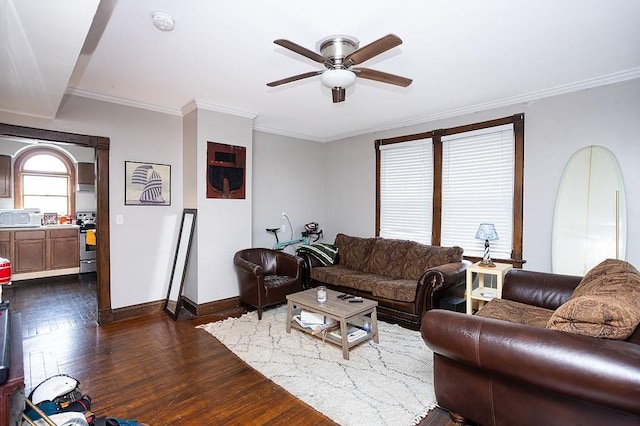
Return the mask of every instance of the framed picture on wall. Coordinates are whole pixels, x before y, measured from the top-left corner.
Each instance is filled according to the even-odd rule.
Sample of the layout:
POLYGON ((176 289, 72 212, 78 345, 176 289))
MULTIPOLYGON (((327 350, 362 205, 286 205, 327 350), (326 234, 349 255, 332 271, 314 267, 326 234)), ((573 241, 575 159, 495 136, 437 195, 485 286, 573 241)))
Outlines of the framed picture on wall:
POLYGON ((246 161, 246 147, 225 144, 212 142, 207 142, 207 190, 206 194, 207 198, 245 199, 246 161))
POLYGON ((149 163, 129 161, 125 161, 125 205, 152 206, 167 206, 171 205, 171 166, 163 164, 149 163))

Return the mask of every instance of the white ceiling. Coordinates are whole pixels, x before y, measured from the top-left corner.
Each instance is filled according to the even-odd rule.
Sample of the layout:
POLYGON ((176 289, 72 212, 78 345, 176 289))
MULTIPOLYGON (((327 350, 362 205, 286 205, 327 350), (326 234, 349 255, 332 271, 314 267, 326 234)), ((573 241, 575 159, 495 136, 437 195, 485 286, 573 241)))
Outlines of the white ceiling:
POLYGON ((314 140, 325 141, 460 114, 640 77, 640 0, 567 0, 403 1, 364 0, 307 2, 292 0, 179 1, 171 0, 101 0, 54 0, 46 2, 31 0, 0 0, 0 77, 0 110, 54 118, 64 92, 181 115, 194 99, 201 107, 253 117, 255 129, 314 140), (301 73, 322 69, 321 65, 272 43, 282 37, 315 51, 318 40, 335 33, 358 37, 361 47, 391 32, 399 36, 405 43, 360 65, 414 79, 407 89, 360 78, 347 92, 346 102, 333 105, 330 91, 315 77, 269 89, 265 83, 301 73), (151 12, 163 11, 175 16, 175 31, 163 33, 152 26, 151 12))

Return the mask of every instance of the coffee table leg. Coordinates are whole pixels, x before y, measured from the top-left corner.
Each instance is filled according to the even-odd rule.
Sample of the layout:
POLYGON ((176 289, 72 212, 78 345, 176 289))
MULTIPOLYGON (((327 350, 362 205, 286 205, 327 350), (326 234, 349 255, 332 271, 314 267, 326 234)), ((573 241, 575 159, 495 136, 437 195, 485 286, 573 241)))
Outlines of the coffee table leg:
POLYGON ((293 310, 293 302, 289 300, 287 302, 287 314, 286 327, 286 331, 289 335, 291 331, 292 312, 293 310))
POLYGON ((347 327, 347 323, 345 319, 341 319, 340 322, 341 334, 343 357, 345 360, 349 360, 349 349, 348 344, 347 327))
POLYGON ((373 340, 375 343, 379 343, 379 337, 377 321, 377 308, 374 307, 374 308, 371 314, 371 324, 373 335, 373 340))

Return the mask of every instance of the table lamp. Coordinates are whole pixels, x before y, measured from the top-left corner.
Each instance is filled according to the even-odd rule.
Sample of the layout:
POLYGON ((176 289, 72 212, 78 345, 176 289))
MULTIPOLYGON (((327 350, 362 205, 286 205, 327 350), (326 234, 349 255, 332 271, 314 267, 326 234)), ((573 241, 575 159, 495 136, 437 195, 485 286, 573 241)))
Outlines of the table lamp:
POLYGON ((491 259, 490 254, 490 246, 489 241, 498 240, 498 235, 496 230, 494 224, 490 223, 481 223, 478 229, 475 237, 476 239, 485 240, 483 260, 479 264, 479 266, 486 267, 495 267, 495 265, 491 259))

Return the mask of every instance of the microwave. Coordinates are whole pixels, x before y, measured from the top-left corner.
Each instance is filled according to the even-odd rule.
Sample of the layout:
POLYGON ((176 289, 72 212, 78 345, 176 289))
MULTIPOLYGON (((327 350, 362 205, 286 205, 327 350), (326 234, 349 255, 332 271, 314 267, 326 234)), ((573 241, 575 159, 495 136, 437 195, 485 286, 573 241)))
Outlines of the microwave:
POLYGON ((39 209, 0 209, 0 228, 13 227, 40 227, 42 223, 42 216, 39 209))

